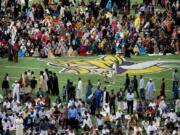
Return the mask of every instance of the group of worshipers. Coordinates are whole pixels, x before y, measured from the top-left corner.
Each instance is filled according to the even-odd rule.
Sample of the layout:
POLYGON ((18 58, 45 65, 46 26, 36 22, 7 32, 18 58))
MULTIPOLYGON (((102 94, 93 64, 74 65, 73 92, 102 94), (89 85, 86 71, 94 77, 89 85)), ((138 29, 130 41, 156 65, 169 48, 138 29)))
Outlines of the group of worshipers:
POLYGON ((80 134, 89 135, 108 135, 112 134, 117 135, 124 134, 141 135, 145 134, 149 135, 153 134, 157 135, 168 134, 178 135, 180 126, 180 114, 179 83, 179 76, 177 68, 172 74, 172 82, 167 85, 172 85, 172 101, 167 99, 166 85, 164 77, 161 82, 160 88, 155 88, 155 84, 151 78, 146 84, 142 74, 139 80, 135 75, 131 78, 127 73, 124 82, 124 86, 118 86, 121 88, 114 90, 109 87, 103 87, 104 84, 99 78, 96 85, 89 80, 85 83, 83 79, 79 78, 76 85, 72 80, 68 79, 66 85, 63 86, 59 93, 58 79, 55 73, 53 73, 47 69, 43 71, 40 71, 39 78, 37 81, 33 71, 27 71, 22 74, 20 78, 13 83, 11 78, 7 73, 2 82, 2 90, 3 96, 0 97, 2 105, 1 104, 0 119, 0 134, 9 135, 14 132, 18 135, 30 134, 51 135, 76 135, 80 134), (56 95, 55 100, 49 97, 51 95, 56 95), (157 98, 154 93, 156 89, 157 98))
POLYGON ((86 3, 82 0, 75 3, 72 1, 60 1, 60 3, 50 6, 42 4, 32 4, 29 6, 25 5, 22 9, 20 1, 14 1, 14 3, 10 0, 6 0, 1 2, 0 15, 1 18, 0 23, 0 53, 2 57, 8 56, 10 60, 18 61, 18 57, 30 56, 41 57, 51 57, 66 55, 66 56, 87 55, 112 54, 119 53, 128 57, 132 54, 140 55, 147 54, 159 54, 173 53, 171 54, 179 53, 180 42, 179 13, 179 1, 166 1, 164 6, 158 8, 149 0, 142 4, 135 3, 133 7, 136 14, 132 15, 125 13, 121 16, 118 9, 113 6, 111 11, 111 9, 102 8, 99 4, 92 1, 86 3), (72 7, 74 7, 72 11, 72 7))

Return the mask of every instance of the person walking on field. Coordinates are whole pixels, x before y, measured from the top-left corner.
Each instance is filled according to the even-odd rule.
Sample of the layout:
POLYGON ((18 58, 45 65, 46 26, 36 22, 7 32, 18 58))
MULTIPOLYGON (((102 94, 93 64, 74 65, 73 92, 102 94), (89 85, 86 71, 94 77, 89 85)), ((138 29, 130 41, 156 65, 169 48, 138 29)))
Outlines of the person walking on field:
POLYGON ((155 89, 155 86, 153 81, 151 80, 153 79, 149 79, 148 83, 147 81, 146 90, 146 98, 147 100, 151 100, 153 97, 153 93, 155 89))
POLYGON ((118 68, 119 64, 117 60, 113 65, 112 68, 112 80, 114 85, 116 81, 116 75, 118 71, 118 68))
POLYGON ((116 105, 115 104, 116 96, 114 92, 114 91, 113 89, 110 95, 110 112, 113 114, 115 114, 115 110, 116 106, 115 108, 116 105))
POLYGON ((142 74, 140 77, 139 85, 140 91, 140 95, 141 99, 145 99, 144 86, 144 80, 142 74))
POLYGON ((160 91, 160 96, 166 97, 165 96, 165 80, 166 79, 162 78, 160 91))
POLYGON ((139 98, 138 85, 138 81, 136 77, 136 75, 134 75, 133 82, 134 89, 133 87, 134 92, 136 92, 137 98, 139 98))
POLYGON ((39 88, 40 88, 44 91, 42 92, 46 92, 45 82, 45 78, 43 74, 43 71, 40 71, 39 84, 39 88))
POLYGON ((53 73, 53 92, 55 92, 51 94, 58 95, 59 95, 59 89, 58 78, 56 74, 57 73, 53 73))
POLYGON ((2 88, 3 94, 3 98, 6 98, 8 96, 9 86, 9 80, 8 82, 7 77, 4 77, 4 79, 2 83, 2 88))
POLYGON ((77 99, 81 99, 82 97, 82 81, 80 77, 78 80, 78 83, 76 93, 76 97, 77 99))
POLYGON ((134 96, 134 92, 133 94, 132 90, 129 90, 126 97, 127 101, 127 108, 128 106, 127 111, 128 114, 133 114, 133 106, 134 96))
POLYGON ((98 112, 99 112, 100 109, 101 99, 103 95, 102 90, 101 91, 100 86, 98 86, 95 92, 95 102, 96 106, 95 104, 96 107, 95 107, 98 112))
POLYGON ((16 96, 17 101, 21 102, 20 101, 20 85, 17 80, 16 80, 14 84, 13 85, 13 98, 14 100, 16 96))
POLYGON ((172 74, 173 84, 173 85, 176 84, 178 85, 179 83, 178 70, 176 68, 172 74))
POLYGON ((92 90, 93 86, 90 80, 88 80, 88 82, 86 86, 86 99, 84 100, 88 101, 88 97, 92 94, 92 90))
POLYGON ((32 94, 33 94, 35 89, 37 85, 37 81, 34 75, 33 77, 30 81, 31 93, 32 94))
POLYGON ((124 89, 124 95, 126 91, 127 90, 129 89, 130 82, 130 79, 128 73, 127 73, 125 78, 124 89))

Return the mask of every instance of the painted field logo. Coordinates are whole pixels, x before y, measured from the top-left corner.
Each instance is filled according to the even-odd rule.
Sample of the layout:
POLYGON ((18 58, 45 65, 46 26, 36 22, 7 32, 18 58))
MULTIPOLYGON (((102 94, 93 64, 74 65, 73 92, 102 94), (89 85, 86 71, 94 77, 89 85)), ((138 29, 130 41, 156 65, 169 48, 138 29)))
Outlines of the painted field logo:
POLYGON ((166 69, 167 69, 164 65, 163 67, 163 63, 167 63, 167 61, 149 61, 140 63, 136 63, 128 62, 122 58, 118 56, 107 55, 97 59, 85 60, 65 60, 51 59, 49 63, 48 61, 48 65, 51 66, 62 69, 59 71, 62 72, 68 73, 83 74, 88 74, 86 73, 97 74, 106 75, 110 74, 112 67, 113 63, 117 61, 119 62, 119 73, 122 74, 128 73, 131 74, 137 74, 152 73, 162 71, 166 69))

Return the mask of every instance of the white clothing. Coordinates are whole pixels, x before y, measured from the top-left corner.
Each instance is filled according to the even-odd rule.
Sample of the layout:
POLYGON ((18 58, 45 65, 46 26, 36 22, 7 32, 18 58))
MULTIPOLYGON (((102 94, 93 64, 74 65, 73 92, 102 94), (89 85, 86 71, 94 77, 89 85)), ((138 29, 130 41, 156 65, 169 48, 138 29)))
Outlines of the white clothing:
POLYGON ((48 80, 48 77, 46 72, 43 73, 44 79, 47 83, 48 80))
POLYGON ((129 94, 131 93, 127 93, 127 98, 126 96, 127 101, 133 101, 134 97, 134 94, 133 93, 129 94))
POLYGON ((176 122, 177 118, 177 116, 175 112, 170 112, 169 114, 168 112, 168 117, 170 117, 170 119, 172 122, 176 122))
POLYGON ((152 125, 148 125, 147 129, 146 130, 147 135, 151 135, 150 134, 153 130, 154 134, 152 135, 156 135, 155 131, 156 132, 157 131, 157 127, 156 127, 152 125))
POLYGON ((144 78, 140 79, 139 87, 140 89, 144 89, 144 79, 142 79, 144 78))
POLYGON ((3 119, 2 122, 3 130, 5 131, 11 128, 11 124, 9 120, 8 119, 6 123, 3 119))
POLYGON ((159 108, 158 109, 160 110, 160 114, 162 114, 163 111, 167 106, 164 100, 162 100, 159 105, 159 108))
POLYGON ((14 84, 13 93, 13 97, 14 99, 16 95, 17 101, 20 101, 20 85, 21 84, 18 83, 14 84))
POLYGON ((3 102, 3 107, 7 109, 10 109, 11 107, 11 103, 9 101, 5 102, 7 101, 3 102))
POLYGON ((146 99, 149 99, 147 100, 152 99, 153 95, 153 91, 155 90, 155 86, 153 82, 148 81, 147 85, 146 86, 146 91, 147 89, 146 94, 146 99))
POLYGON ((16 135, 23 135, 23 127, 24 129, 23 124, 23 119, 21 118, 17 118, 16 121, 16 135))
POLYGON ((122 118, 121 117, 123 113, 121 111, 117 111, 116 114, 116 119, 122 118))
POLYGON ((101 126, 105 125, 104 124, 102 119, 96 118, 96 123, 98 127, 101 126))
POLYGON ((75 135, 74 131, 72 132, 68 131, 68 135, 75 135))
POLYGON ((115 83, 115 80, 118 69, 116 68, 118 68, 116 63, 114 63, 112 67, 112 77, 113 81, 112 79, 113 83, 115 83))
POLYGON ((110 133, 109 129, 103 129, 102 132, 103 135, 105 134, 109 134, 110 133))
POLYGON ((107 92, 105 90, 103 93, 103 104, 101 105, 105 106, 107 104, 109 103, 106 103, 106 96, 107 92))
POLYGON ((179 81, 178 73, 173 72, 172 77, 173 81, 179 81))
POLYGON ((48 76, 46 72, 43 73, 45 85, 45 89, 48 90, 48 85, 47 84, 48 80, 48 76))
POLYGON ((64 14, 65 8, 61 6, 60 12, 60 16, 63 17, 64 17, 64 14))
POLYGON ((41 130, 40 135, 48 135, 48 131, 41 130))
POLYGON ((81 99, 82 97, 82 81, 80 79, 78 82, 76 93, 76 97, 77 99, 81 99))
POLYGON ((83 90, 82 89, 82 81, 80 79, 78 82, 77 89, 83 90))
POLYGON ((17 113, 20 112, 21 107, 16 104, 12 107, 12 111, 17 113))
POLYGON ((93 125, 92 124, 91 117, 88 113, 87 115, 83 116, 88 118, 84 119, 83 120, 82 128, 84 128, 86 124, 89 128, 92 128, 93 125))
POLYGON ((15 130, 16 128, 16 115, 11 115, 10 117, 9 115, 10 122, 11 120, 11 125, 12 125, 11 129, 15 130))
POLYGON ((108 104, 105 105, 105 107, 104 105, 100 114, 104 116, 108 115, 106 114, 110 115, 110 108, 108 104))
POLYGON ((114 75, 115 74, 117 73, 117 64, 115 62, 112 67, 112 71, 114 75))

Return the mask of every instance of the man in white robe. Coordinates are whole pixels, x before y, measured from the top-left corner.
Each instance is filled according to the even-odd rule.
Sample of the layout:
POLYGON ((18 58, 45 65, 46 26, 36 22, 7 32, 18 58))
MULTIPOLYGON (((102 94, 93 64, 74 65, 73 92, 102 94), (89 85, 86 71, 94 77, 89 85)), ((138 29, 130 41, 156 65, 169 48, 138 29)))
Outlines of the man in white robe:
POLYGON ((16 80, 14 84, 13 85, 13 98, 17 97, 16 98, 19 103, 20 101, 20 85, 17 80, 16 80))
POLYGON ((23 124, 23 120, 21 116, 19 116, 18 118, 17 116, 16 123, 16 135, 23 135, 23 129, 24 131, 23 127, 24 129, 23 124))
POLYGON ((82 82, 81 78, 79 78, 77 87, 76 92, 76 99, 82 99, 82 82))
POLYGON ((116 81, 116 75, 118 71, 118 68, 119 64, 117 60, 113 65, 112 68, 112 80, 114 85, 116 81))
POLYGON ((153 79, 149 79, 149 80, 146 86, 146 98, 147 100, 151 100, 153 97, 153 93, 155 90, 155 86, 153 81, 151 80, 153 79))

